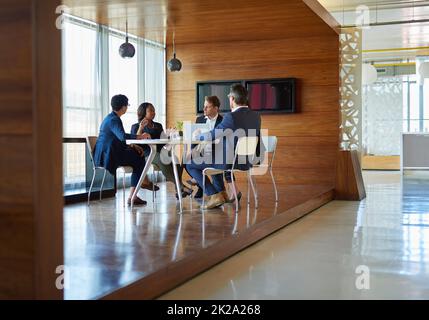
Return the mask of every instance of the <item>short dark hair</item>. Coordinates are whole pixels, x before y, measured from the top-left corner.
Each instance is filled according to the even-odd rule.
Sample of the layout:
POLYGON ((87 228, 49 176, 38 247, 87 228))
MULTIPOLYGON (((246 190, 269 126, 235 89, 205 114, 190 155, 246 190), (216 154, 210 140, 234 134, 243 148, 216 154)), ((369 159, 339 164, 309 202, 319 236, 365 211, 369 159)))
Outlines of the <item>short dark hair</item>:
POLYGON ((155 107, 150 103, 148 102, 144 102, 138 107, 137 112, 138 119, 139 123, 146 117, 146 112, 149 107, 155 107))
POLYGON ((235 97, 234 98, 235 102, 239 105, 247 105, 248 103, 248 92, 246 88, 242 85, 238 83, 239 84, 233 84, 230 88, 230 92, 229 96, 235 97))
POLYGON ((221 103, 220 102, 219 98, 216 96, 207 96, 206 95, 205 100, 214 106, 220 108, 221 103))
POLYGON ((124 106, 128 106, 128 98, 124 95, 123 95, 119 94, 121 95, 116 95, 112 97, 111 102, 111 106, 114 111, 120 111, 124 106))

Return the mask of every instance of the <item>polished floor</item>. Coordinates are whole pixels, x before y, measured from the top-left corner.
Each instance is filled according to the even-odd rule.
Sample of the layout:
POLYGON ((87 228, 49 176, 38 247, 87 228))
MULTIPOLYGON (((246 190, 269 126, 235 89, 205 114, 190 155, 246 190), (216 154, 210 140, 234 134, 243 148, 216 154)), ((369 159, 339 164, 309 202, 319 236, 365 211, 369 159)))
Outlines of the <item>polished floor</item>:
MULTIPOLYGON (((208 211, 203 215, 198 208, 199 202, 188 198, 184 200, 184 215, 179 214, 172 184, 161 183, 156 202, 152 203, 152 192, 143 190, 139 195, 150 203, 144 208, 136 208, 131 212, 129 208, 123 206, 122 191, 115 198, 91 202, 90 208, 84 203, 65 206, 64 214, 65 299, 93 299, 102 297, 139 280, 150 278, 149 276, 166 269, 174 262, 192 260, 194 253, 204 257, 205 248, 211 248, 225 240, 230 240, 248 233, 255 237, 254 233, 247 231, 258 225, 299 205, 328 192, 331 187, 324 185, 278 185, 280 197, 279 206, 275 205, 274 194, 271 181, 265 177, 257 177, 257 184, 260 191, 260 207, 255 211, 252 199, 250 206, 246 206, 247 200, 245 189, 240 213, 236 216, 233 205, 226 205, 219 209, 208 211)), ((297 212, 292 210, 289 216, 285 220, 292 221, 297 218, 297 212)))
POLYGON ((362 202, 333 201, 229 259, 161 297, 161 299, 361 299, 429 299, 429 172, 406 172, 403 178, 400 172, 367 172, 363 173, 368 197, 362 202))

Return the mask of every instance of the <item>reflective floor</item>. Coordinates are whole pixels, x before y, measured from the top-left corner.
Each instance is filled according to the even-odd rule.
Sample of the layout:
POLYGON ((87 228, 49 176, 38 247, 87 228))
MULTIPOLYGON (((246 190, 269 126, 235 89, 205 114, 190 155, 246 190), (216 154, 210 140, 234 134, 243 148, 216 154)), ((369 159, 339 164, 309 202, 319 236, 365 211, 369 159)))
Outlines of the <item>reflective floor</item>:
POLYGON ((251 206, 247 207, 245 188, 241 188, 244 194, 242 201, 243 206, 239 215, 235 215, 233 205, 226 205, 219 209, 209 211, 203 216, 198 209, 199 202, 188 198, 184 202, 184 215, 178 215, 174 189, 172 184, 161 183, 156 201, 152 204, 152 191, 141 191, 140 196, 148 201, 148 206, 141 208, 135 208, 132 213, 129 208, 123 206, 122 189, 116 198, 100 201, 92 201, 90 208, 84 203, 66 206, 64 212, 65 295, 65 299, 92 299, 100 297, 166 268, 172 263, 191 257, 195 254, 204 255, 204 250, 221 242, 245 234, 250 228, 279 214, 286 215, 285 219, 291 221, 298 217, 297 212, 285 213, 285 211, 331 190, 330 186, 322 185, 292 186, 279 184, 280 202, 276 208, 273 189, 270 178, 258 177, 257 184, 260 191, 260 207, 255 211, 252 198, 251 206))
POLYGON ((429 172, 406 172, 402 180, 401 172, 364 172, 367 198, 361 202, 334 201, 218 265, 165 295, 160 299, 377 299, 429 299, 429 172))

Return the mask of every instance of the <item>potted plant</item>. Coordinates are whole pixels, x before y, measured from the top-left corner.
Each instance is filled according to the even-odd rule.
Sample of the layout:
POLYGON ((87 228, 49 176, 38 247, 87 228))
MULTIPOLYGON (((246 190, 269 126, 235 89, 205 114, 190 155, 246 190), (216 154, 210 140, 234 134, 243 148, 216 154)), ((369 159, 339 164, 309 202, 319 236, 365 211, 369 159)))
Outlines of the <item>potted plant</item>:
POLYGON ((183 121, 180 121, 176 122, 176 128, 179 132, 179 134, 182 138, 183 136, 183 121))

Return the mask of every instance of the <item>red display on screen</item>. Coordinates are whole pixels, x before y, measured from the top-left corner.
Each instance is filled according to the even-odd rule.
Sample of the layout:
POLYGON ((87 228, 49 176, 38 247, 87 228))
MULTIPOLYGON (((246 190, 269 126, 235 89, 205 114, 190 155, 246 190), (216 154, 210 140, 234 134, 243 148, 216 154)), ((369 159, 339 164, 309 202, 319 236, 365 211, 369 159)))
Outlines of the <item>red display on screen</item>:
POLYGON ((249 94, 249 106, 252 110, 259 111, 274 111, 295 112, 295 82, 290 80, 281 81, 277 80, 278 81, 261 81, 247 82, 246 84, 249 94))

